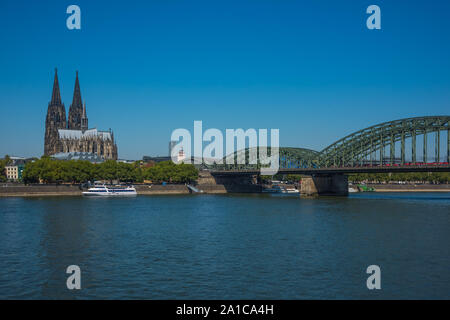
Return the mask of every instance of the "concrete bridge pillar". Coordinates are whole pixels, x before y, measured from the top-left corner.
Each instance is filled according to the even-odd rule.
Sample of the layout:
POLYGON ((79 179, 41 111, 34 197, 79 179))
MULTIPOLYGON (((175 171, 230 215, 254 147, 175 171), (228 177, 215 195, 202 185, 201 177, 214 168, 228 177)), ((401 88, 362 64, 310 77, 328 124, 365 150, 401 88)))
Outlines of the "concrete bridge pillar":
POLYGON ((300 194, 302 196, 334 195, 335 196, 348 196, 348 176, 341 174, 324 174, 322 175, 315 175, 307 177, 302 178, 300 194))

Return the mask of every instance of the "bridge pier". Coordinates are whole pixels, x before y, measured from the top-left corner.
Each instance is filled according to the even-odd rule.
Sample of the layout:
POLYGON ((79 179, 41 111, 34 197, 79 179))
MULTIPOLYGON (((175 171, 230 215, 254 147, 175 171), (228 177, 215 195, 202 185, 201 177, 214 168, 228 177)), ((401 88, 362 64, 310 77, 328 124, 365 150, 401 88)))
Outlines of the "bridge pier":
POLYGON ((222 175, 212 174, 208 171, 200 171, 197 183, 198 183, 198 187, 206 193, 259 193, 262 189, 261 185, 257 184, 258 180, 258 174, 248 174, 242 175, 238 173, 236 174, 228 174, 222 175))
POLYGON ((310 197, 314 196, 323 195, 346 196, 348 195, 348 177, 343 174, 317 174, 311 176, 302 178, 300 194, 302 196, 310 197))

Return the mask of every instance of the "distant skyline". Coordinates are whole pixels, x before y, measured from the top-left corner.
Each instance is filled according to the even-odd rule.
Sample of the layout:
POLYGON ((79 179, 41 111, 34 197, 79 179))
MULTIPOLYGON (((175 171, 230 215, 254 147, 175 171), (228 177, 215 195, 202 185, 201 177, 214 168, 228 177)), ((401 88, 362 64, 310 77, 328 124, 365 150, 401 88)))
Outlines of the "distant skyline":
POLYGON ((119 158, 140 159, 144 156, 167 155, 171 132, 178 128, 193 129, 194 120, 202 120, 204 128, 280 129, 280 146, 301 147, 320 150, 347 134, 381 122, 417 116, 450 114, 450 26, 448 22, 449 2, 439 1, 271 1, 267 0, 215 1, 129 1, 122 3, 107 1, 19 1, 3 0, 0 4, 0 38, 2 45, 0 52, 0 104, 2 119, 0 130, 0 158, 7 154, 18 156, 42 156, 44 149, 45 118, 52 91, 54 69, 57 68, 62 99, 68 112, 73 94, 76 70, 78 70, 82 97, 86 104, 89 121, 102 130, 113 129, 118 146, 119 158), (366 25, 366 7, 376 3, 381 9, 381 30, 367 30, 366 25), (76 3, 81 9, 81 30, 68 30, 66 26, 66 7, 76 3))

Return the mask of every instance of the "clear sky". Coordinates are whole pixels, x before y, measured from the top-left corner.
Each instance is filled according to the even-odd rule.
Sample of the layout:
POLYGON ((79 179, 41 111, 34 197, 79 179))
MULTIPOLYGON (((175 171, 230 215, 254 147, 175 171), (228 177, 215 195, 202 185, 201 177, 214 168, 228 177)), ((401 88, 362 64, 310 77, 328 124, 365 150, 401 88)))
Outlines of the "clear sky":
POLYGON ((171 131, 179 127, 193 130, 193 120, 202 120, 204 128, 280 128, 280 146, 304 147, 320 150, 345 135, 374 124, 406 117, 429 115, 449 115, 450 105, 450 1, 375 0, 367 1, 230 0, 86 1, 40 1, 0 0, 0 155, 41 156, 43 152, 46 110, 51 97, 54 68, 58 68, 61 92, 67 113, 72 100, 76 70, 79 70, 82 99, 86 101, 90 127, 113 129, 118 145, 120 158, 139 159, 144 155, 167 155, 171 131), (68 30, 66 26, 66 7, 75 3, 81 7, 81 30, 68 30), (376 3, 381 9, 381 30, 367 30, 366 25, 366 7, 376 3))

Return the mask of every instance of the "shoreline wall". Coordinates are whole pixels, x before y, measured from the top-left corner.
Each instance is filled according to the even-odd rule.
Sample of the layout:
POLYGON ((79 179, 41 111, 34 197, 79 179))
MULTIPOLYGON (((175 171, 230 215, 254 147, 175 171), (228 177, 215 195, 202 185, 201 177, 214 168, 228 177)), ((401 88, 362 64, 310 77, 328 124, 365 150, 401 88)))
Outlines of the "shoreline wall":
POLYGON ((150 186, 144 185, 135 185, 136 190, 139 196, 140 195, 158 195, 189 194, 190 190, 187 186, 183 185, 154 185, 150 186))
MULTIPOLYGON (((81 196, 82 192, 78 185, 31 185, 9 184, 6 186, 0 184, 0 197, 19 197, 48 196, 81 196)), ((450 192, 450 184, 424 184, 416 185, 380 184, 367 184, 367 186, 375 188, 375 192, 450 192)), ((204 192, 201 194, 216 194, 239 193, 262 193, 262 185, 242 184, 204 184, 195 186, 204 192)), ((192 192, 186 185, 172 185, 154 185, 150 186, 142 185, 135 185, 138 195, 168 195, 191 194, 192 192)))
MULTIPOLYGON (((82 191, 78 185, 48 185, 44 184, 40 185, 30 185, 11 184, 7 185, 0 185, 0 197, 19 197, 48 196, 82 196, 82 191)), ((263 187, 256 185, 229 185, 211 184, 207 185, 195 186, 199 189, 203 191, 203 194, 215 194, 238 193, 260 193, 263 187)), ((169 185, 154 185, 150 186, 144 185, 135 185, 138 195, 172 195, 189 194, 194 193, 185 185, 169 185)))
POLYGON ((56 196, 60 195, 69 196, 82 196, 82 191, 78 185, 44 185, 46 184, 38 185, 26 185, 15 184, 11 185, 0 185, 0 197, 28 196, 56 196))
POLYGON ((416 184, 418 185, 412 184, 367 184, 367 186, 375 188, 375 192, 450 192, 450 184, 416 184))
MULTIPOLYGON (((195 187, 202 191, 203 194, 215 194, 238 193, 259 193, 262 191, 262 187, 258 185, 234 185, 212 184, 204 184, 202 185, 196 185, 195 187)), ((135 186, 138 194, 147 195, 175 194, 188 194, 193 193, 187 186, 183 185, 154 185, 152 186, 135 186)))

